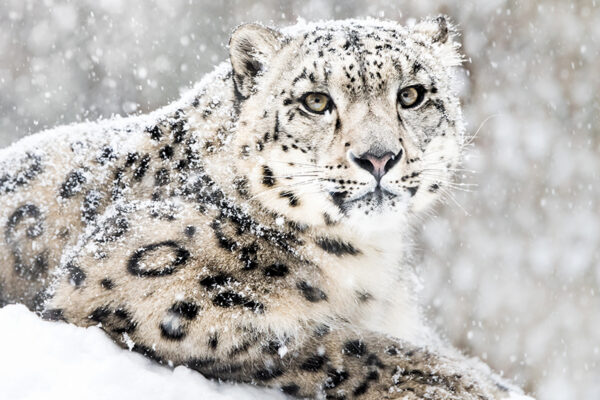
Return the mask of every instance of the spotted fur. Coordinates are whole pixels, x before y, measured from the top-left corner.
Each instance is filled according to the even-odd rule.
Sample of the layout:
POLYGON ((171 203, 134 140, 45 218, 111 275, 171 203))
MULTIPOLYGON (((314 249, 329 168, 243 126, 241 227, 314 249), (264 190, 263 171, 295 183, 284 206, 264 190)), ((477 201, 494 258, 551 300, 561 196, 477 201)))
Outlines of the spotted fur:
POLYGON ((434 339, 420 320, 414 300, 412 272, 405 264, 406 234, 415 217, 441 197, 461 156, 463 129, 459 105, 451 86, 451 69, 460 62, 453 29, 442 16, 410 27, 376 20, 350 20, 297 26, 278 31, 252 24, 236 28, 230 43, 230 59, 180 101, 148 116, 57 129, 28 137, 0 154, 0 302, 22 302, 45 317, 82 326, 99 325, 117 342, 167 365, 186 365, 208 377, 269 386, 295 397, 342 399, 493 399, 508 396, 491 373, 475 367, 434 339), (411 108, 400 107, 398 97, 401 89, 418 84, 420 103, 411 108), (331 101, 321 113, 309 110, 302 99, 314 92, 327 94, 331 101))

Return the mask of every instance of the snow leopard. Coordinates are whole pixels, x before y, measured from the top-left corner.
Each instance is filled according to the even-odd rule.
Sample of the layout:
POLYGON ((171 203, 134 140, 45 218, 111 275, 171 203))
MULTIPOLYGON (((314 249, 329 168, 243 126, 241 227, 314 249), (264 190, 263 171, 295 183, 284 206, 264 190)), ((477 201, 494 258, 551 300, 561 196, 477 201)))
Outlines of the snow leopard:
POLYGON ((277 30, 253 23, 238 26, 230 37, 228 58, 179 100, 153 113, 61 127, 30 136, 0 152, 0 304, 21 302, 47 319, 85 327, 99 325, 120 347, 140 353, 168 367, 184 365, 211 379, 267 386, 299 399, 512 399, 521 392, 478 363, 443 344, 427 326, 419 310, 415 289, 420 283, 408 261, 413 227, 450 188, 465 145, 465 129, 452 76, 462 60, 455 27, 442 15, 405 26, 393 21, 362 19, 305 23, 277 30))

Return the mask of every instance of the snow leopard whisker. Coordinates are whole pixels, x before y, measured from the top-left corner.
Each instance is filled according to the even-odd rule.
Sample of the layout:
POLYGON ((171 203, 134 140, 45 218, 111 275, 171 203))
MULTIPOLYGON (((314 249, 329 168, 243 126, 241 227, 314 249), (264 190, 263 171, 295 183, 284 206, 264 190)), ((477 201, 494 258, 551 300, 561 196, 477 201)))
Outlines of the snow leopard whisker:
POLYGON ((467 140, 461 145, 461 149, 472 144, 485 124, 491 119, 499 116, 503 116, 503 114, 501 113, 496 113, 490 115, 483 120, 478 128, 474 134, 466 137, 467 140))
POLYGON ((327 167, 316 164, 302 163, 300 163, 292 161, 287 161, 275 160, 271 159, 269 160, 265 160, 268 162, 272 162, 286 164, 291 167, 296 166, 303 166, 316 168, 325 169, 327 167))
POLYGON ((454 195, 450 191, 446 189, 446 190, 442 188, 441 192, 443 196, 448 198, 465 213, 466 216, 471 216, 471 215, 458 201, 454 195))
POLYGON ((319 175, 315 173, 308 173, 304 174, 297 174, 277 175, 270 175, 269 177, 273 178, 282 179, 290 179, 302 177, 318 177, 319 175))

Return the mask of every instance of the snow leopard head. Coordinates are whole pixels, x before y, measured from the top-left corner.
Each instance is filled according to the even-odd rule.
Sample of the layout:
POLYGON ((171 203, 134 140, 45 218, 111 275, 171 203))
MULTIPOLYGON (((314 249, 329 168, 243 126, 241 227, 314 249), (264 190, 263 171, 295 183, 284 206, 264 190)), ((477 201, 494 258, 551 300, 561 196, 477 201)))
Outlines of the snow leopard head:
POLYGON ((463 126, 458 100, 452 89, 452 69, 462 61, 454 38, 454 30, 445 17, 425 20, 411 27, 404 27, 394 22, 374 20, 348 20, 298 25, 278 31, 254 24, 242 25, 235 30, 230 41, 230 56, 239 111, 238 128, 235 145, 241 156, 235 167, 248 177, 250 195, 264 207, 297 222, 313 226, 342 223, 360 226, 402 223, 401 219, 425 210, 447 190, 460 157, 463 140, 463 126))

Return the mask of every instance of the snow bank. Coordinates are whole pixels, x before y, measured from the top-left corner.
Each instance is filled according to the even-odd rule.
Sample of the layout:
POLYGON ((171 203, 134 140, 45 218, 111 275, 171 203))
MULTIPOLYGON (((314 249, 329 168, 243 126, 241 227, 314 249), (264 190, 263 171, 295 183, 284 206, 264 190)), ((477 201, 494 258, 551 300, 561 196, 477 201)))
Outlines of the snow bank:
POLYGON ((220 384, 207 380, 198 373, 184 367, 178 367, 172 370, 157 364, 136 353, 126 351, 117 346, 97 327, 84 329, 67 324, 43 321, 21 305, 11 305, 0 309, 0 398, 13 400, 94 399, 152 399, 237 400, 284 400, 285 396, 274 391, 261 389, 247 385, 220 384))

